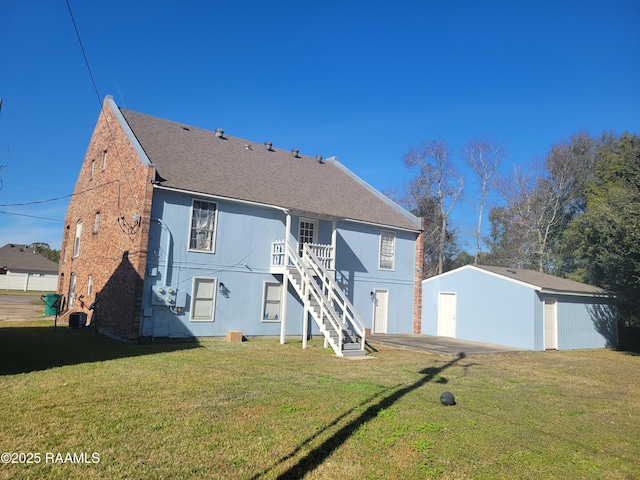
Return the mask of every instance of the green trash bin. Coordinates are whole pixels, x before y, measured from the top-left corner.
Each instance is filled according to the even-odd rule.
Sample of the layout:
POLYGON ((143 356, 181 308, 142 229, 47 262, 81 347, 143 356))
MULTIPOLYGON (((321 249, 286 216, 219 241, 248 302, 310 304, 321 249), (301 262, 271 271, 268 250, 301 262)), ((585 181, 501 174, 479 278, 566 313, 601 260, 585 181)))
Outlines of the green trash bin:
POLYGON ((63 296, 61 294, 53 293, 48 293, 41 296, 45 304, 45 316, 51 316, 56 315, 57 311, 56 309, 58 300, 63 296))

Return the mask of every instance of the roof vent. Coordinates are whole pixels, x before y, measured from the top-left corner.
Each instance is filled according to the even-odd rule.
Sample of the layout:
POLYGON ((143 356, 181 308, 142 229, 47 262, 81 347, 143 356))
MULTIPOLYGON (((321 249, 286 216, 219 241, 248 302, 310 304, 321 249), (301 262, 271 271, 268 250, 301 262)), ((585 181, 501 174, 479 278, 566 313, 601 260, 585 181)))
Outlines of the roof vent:
POLYGON ((222 138, 224 134, 224 130, 221 128, 219 128, 215 130, 215 133, 216 137, 221 138, 222 138))
POLYGON ((297 158, 299 157, 299 149, 295 148, 291 150, 293 156, 297 158))
POLYGON ((268 141, 267 140, 264 144, 266 148, 268 151, 272 151, 273 150, 272 147, 272 142, 268 141))
POLYGON ((316 158, 317 162, 323 164, 323 159, 322 155, 318 154, 317 156, 316 154, 316 158))

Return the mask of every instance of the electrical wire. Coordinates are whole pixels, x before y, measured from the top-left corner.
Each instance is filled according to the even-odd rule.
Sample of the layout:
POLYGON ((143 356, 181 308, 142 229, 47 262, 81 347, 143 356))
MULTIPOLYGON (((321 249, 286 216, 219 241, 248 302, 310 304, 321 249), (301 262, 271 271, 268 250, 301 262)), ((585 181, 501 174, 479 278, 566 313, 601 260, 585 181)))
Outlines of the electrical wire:
POLYGON ((29 202, 9 204, 0 204, 0 207, 10 207, 25 206, 46 203, 60 200, 82 194, 113 183, 119 182, 119 180, 113 180, 82 191, 58 197, 48 199, 29 202))
POLYGON ((64 220, 50 218, 38 216, 23 214, 13 212, 1 211, 0 209, 0 214, 11 215, 16 216, 20 216, 38 219, 53 221, 60 222, 64 222, 64 220))
MULTIPOLYGON (((76 35, 94 90, 103 116, 113 144, 115 145, 115 137, 109 123, 95 79, 92 71, 86 53, 79 31, 68 0, 65 0, 76 35)), ((135 203, 137 208, 139 209, 138 201, 133 192, 129 178, 119 153, 118 149, 114 147, 115 151, 124 175, 126 181, 129 188, 129 192, 135 203)))

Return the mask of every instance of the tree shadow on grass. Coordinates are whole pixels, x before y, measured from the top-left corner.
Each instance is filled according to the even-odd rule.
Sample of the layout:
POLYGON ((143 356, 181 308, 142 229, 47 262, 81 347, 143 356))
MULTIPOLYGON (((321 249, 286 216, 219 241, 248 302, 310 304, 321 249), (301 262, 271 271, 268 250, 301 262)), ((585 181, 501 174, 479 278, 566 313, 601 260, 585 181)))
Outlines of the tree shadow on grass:
POLYGON ((99 334, 93 335, 90 328, 70 329, 62 327, 44 326, 23 327, 4 326, 0 328, 0 375, 12 375, 71 365, 166 352, 201 347, 196 341, 188 343, 158 343, 143 345, 121 343, 99 334))
MULTIPOLYGON (((419 372, 422 376, 415 382, 402 388, 397 389, 392 393, 382 397, 378 402, 370 406, 356 418, 352 420, 317 447, 312 450, 286 471, 276 478, 280 479, 297 479, 301 478, 318 467, 356 432, 360 427, 376 417, 380 412, 389 408, 407 394, 432 381, 441 384, 447 383, 447 379, 439 375, 444 371, 466 357, 464 353, 460 353, 458 357, 439 367, 431 367, 423 369, 419 372)), ((296 455, 304 446, 309 444, 328 428, 337 424, 348 415, 383 394, 377 394, 346 412, 337 418, 328 426, 305 440, 291 452, 281 458, 270 468, 254 476, 251 480, 256 480, 266 475, 271 471, 296 455)))

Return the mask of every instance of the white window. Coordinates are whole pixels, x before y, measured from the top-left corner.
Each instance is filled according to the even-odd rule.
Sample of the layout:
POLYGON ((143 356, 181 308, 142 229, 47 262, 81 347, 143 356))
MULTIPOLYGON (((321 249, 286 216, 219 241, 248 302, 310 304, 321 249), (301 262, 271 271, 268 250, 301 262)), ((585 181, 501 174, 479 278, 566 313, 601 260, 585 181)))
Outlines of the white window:
POLYGON ((213 252, 215 244, 215 231, 217 204, 216 203, 199 200, 193 200, 192 208, 189 249, 192 250, 213 252))
POLYGON ((71 309, 74 305, 76 294, 75 287, 76 289, 76 275, 75 273, 71 273, 70 280, 68 298, 68 308, 71 309))
POLYGON ((95 170, 95 160, 92 160, 91 163, 91 178, 95 177, 94 176, 95 170))
POLYGON ((74 244, 73 256, 76 257, 79 255, 80 241, 82 229, 82 220, 78 220, 77 224, 76 225, 76 230, 74 244))
POLYGON ((380 244, 379 267, 380 270, 394 270, 395 266, 395 232, 383 230, 380 231, 380 244))
POLYGON ((95 215, 94 226, 93 233, 97 233, 99 228, 100 213, 98 210, 95 215))
POLYGON ((88 278, 87 292, 87 296, 90 297, 92 296, 93 286, 93 276, 91 273, 88 278))
POLYGON ((106 169, 107 159, 107 151, 105 150, 103 151, 103 155, 102 170, 104 171, 106 169))
POLYGON ((213 321, 213 316, 215 305, 215 300, 216 278, 206 278, 194 277, 192 287, 191 321, 213 321))
POLYGON ((274 282, 265 282, 263 296, 263 310, 262 317, 264 322, 279 322, 281 318, 280 302, 281 298, 281 284, 274 282))

